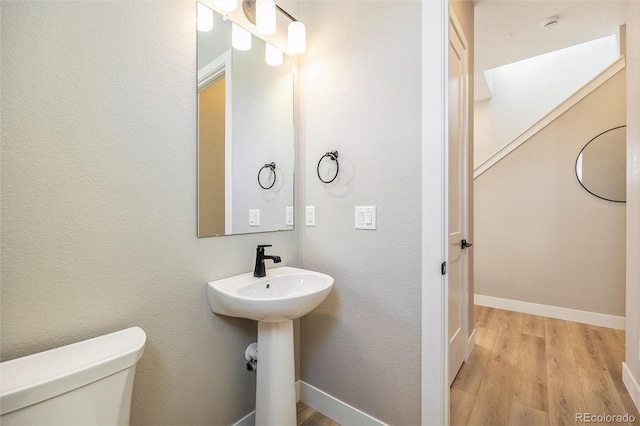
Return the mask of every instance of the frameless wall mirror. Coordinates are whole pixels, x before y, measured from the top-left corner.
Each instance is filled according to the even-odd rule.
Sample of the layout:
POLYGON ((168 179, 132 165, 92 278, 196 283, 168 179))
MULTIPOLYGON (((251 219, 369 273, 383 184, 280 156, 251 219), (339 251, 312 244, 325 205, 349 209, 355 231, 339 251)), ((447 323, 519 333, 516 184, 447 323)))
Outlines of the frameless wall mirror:
POLYGON ((576 161, 576 173, 578 180, 585 190, 597 197, 610 201, 619 202, 626 202, 626 126, 620 126, 608 130, 596 136, 583 147, 576 161))
POLYGON ((208 31, 197 30, 198 97, 198 237, 228 235, 293 229, 294 132, 293 111, 293 59, 285 54, 278 66, 265 56, 269 46, 263 41, 200 3, 197 3, 199 21, 205 14, 213 18, 213 24, 208 31))

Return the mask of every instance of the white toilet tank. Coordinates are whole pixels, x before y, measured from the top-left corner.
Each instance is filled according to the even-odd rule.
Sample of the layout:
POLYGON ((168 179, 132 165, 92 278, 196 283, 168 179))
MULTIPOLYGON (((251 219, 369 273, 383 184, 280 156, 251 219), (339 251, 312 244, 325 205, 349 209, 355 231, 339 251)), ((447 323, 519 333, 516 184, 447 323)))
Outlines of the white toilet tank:
POLYGON ((0 422, 1 426, 18 425, 129 425, 132 389, 136 364, 142 355, 146 339, 146 333, 138 326, 55 349, 0 363, 0 422))

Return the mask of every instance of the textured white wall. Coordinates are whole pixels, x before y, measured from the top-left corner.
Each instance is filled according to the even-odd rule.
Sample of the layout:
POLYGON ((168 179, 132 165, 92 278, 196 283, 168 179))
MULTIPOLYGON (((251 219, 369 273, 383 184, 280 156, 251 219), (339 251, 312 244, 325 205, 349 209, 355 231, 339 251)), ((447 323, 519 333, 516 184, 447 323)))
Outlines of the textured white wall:
POLYGON ((590 194, 580 186, 575 173, 575 161, 583 146, 602 131, 625 124, 625 74, 623 70, 475 180, 475 251, 476 257, 475 290, 478 294, 620 316, 625 316, 625 204, 602 200, 590 194))
POLYGON ((626 284, 626 357, 625 361, 635 379, 636 383, 640 383, 640 359, 638 359, 640 334, 640 2, 627 1, 627 43, 626 47, 627 57, 627 173, 627 197, 626 284))
POLYGON ((608 66, 619 57, 617 38, 614 35, 560 50, 504 66, 492 71, 492 98, 475 102, 475 167, 479 165, 546 115, 608 66))
POLYGON ((180 1, 146 2, 24 2, 1 2, 2 189, 1 308, 2 360, 6 360, 135 325, 142 326, 149 338, 135 377, 132 424, 230 424, 254 409, 255 376, 244 369, 243 348, 256 338, 256 326, 249 321, 212 315, 205 294, 206 281, 252 270, 256 243, 271 243, 286 265, 298 265, 298 232, 196 239, 196 54, 195 3, 180 1))
POLYGON ((343 1, 338 10, 333 2, 301 2, 301 19, 308 28, 308 50, 302 60, 301 94, 303 205, 316 205, 316 226, 301 229, 302 260, 305 268, 326 272, 335 278, 335 287, 324 304, 301 320, 301 379, 375 417, 392 424, 420 424, 421 334, 421 106, 421 2, 377 1, 373 2, 343 1), (316 177, 316 165, 321 155, 333 149, 339 150, 340 176, 335 182, 325 185, 316 177), (354 207, 358 205, 377 205, 378 229, 374 231, 354 230, 354 207))

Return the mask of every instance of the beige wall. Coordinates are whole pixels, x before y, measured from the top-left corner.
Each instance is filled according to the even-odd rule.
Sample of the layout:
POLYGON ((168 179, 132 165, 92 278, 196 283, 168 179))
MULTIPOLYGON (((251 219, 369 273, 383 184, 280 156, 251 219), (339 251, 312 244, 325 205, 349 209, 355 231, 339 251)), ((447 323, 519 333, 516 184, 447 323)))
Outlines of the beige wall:
POLYGON ((301 380, 389 424, 415 425, 420 423, 421 351, 421 165, 421 2, 376 1, 372 2, 344 1, 337 9, 333 2, 301 2, 301 20, 307 25, 308 49, 301 61, 301 95, 303 205, 316 206, 316 227, 303 227, 301 234, 302 259, 304 268, 323 271, 335 277, 335 288, 322 306, 301 320, 301 380), (340 176, 331 184, 322 184, 316 175, 316 165, 321 155, 332 149, 339 150, 340 176), (354 230, 354 206, 376 205, 378 226, 376 231, 354 230))
MULTIPOLYGON (((468 231, 467 240, 472 243, 475 241, 474 236, 474 192, 473 175, 474 153, 474 104, 473 100, 474 86, 474 7, 471 0, 451 0, 451 5, 457 18, 461 25, 465 36, 469 45, 468 56, 468 65, 469 77, 468 82, 470 98, 468 104, 468 136, 469 140, 467 165, 468 171, 468 231)), ((468 314, 468 333, 471 334, 475 328, 474 323, 474 257, 475 251, 473 245, 467 252, 468 260, 468 305, 469 309, 468 314)))
POLYGON ((132 423, 154 425, 231 424, 254 409, 255 375, 245 370, 244 348, 257 337, 254 322, 212 315, 204 290, 207 281, 252 270, 256 243, 270 243, 286 265, 298 265, 298 231, 200 239, 196 238, 196 54, 195 3, 182 1, 144 2, 0 2, 1 12, 2 192, 1 303, 1 358, 6 360, 136 325, 147 331, 146 350, 137 367, 133 396, 132 423))
MULTIPOLYGON (((627 36, 626 40, 627 62, 627 161, 628 168, 627 181, 627 203, 626 278, 627 282, 626 295, 626 357, 625 361, 636 382, 640 384, 640 360, 638 356, 640 340, 640 2, 634 1, 627 1, 627 36)), ((640 389, 636 389, 636 405, 640 407, 640 389)))
POLYGON ((475 180, 476 246, 475 292, 479 294, 620 316, 625 316, 625 204, 606 201, 593 196, 583 189, 577 181, 574 167, 577 156, 584 145, 595 136, 607 129, 625 124, 625 74, 623 70, 520 147, 475 180))
POLYGON ((477 101, 475 107, 477 125, 475 129, 475 165, 479 166, 560 105, 619 58, 619 47, 615 36, 612 35, 526 59, 491 70, 487 77, 491 82, 491 97, 477 101))
POLYGON ((223 78, 198 93, 198 235, 202 236, 225 235, 225 79, 223 78))

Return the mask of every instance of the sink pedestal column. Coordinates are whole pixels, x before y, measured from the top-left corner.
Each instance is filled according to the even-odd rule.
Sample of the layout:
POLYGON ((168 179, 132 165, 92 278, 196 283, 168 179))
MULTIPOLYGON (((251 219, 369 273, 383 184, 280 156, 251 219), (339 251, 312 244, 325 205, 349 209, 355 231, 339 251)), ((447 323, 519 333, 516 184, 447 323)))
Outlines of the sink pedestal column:
POLYGON ((296 426, 296 407, 293 335, 293 320, 274 323, 258 322, 258 357, 256 403, 256 426, 296 426))

